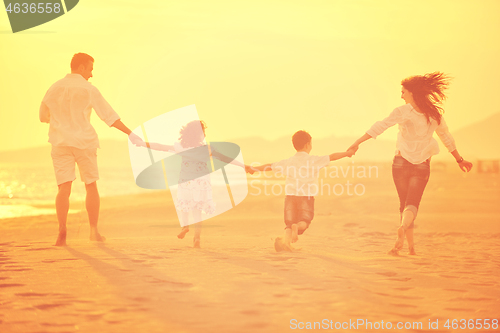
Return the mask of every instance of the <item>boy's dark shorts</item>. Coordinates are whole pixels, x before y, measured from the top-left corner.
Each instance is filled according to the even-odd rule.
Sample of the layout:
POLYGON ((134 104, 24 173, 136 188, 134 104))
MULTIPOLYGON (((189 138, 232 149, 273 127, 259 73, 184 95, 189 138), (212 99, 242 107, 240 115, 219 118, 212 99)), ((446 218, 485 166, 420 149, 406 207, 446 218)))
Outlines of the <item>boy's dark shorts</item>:
MULTIPOLYGON (((286 228, 291 228, 292 224, 303 222, 307 223, 306 229, 308 228, 314 216, 314 196, 291 196, 287 195, 285 198, 284 211, 284 217, 286 228)), ((301 235, 305 230, 299 230, 299 235, 301 235)))

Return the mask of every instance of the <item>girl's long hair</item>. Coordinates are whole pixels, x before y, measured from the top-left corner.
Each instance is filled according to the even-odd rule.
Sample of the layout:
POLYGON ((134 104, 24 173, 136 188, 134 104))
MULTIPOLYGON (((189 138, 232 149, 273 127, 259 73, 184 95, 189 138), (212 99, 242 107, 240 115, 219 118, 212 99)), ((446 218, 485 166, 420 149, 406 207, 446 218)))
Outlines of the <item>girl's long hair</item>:
POLYGON ((199 146, 203 144, 205 131, 207 127, 204 121, 195 120, 190 122, 181 128, 179 140, 182 147, 186 148, 191 147, 195 147, 199 146))
POLYGON ((440 72, 434 72, 423 75, 412 76, 402 80, 401 85, 406 89, 412 93, 414 100, 420 111, 424 113, 429 122, 431 117, 440 124, 441 118, 444 111, 442 107, 440 106, 446 98, 444 92, 449 86, 450 77, 440 72))

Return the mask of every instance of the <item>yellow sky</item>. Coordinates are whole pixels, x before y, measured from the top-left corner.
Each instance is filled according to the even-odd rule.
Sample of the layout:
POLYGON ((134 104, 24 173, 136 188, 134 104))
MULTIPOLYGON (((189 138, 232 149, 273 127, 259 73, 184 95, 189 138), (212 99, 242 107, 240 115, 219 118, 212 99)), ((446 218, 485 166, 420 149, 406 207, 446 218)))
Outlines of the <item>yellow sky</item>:
MULTIPOLYGON (((53 21, 20 33, 12 34, 5 11, 0 12, 0 151, 43 145, 47 140, 47 125, 38 122, 38 108, 43 95, 50 85, 68 72, 71 56, 77 52, 87 52, 95 58, 93 82, 131 129, 162 113, 195 103, 200 116, 209 126, 208 133, 210 140, 229 140, 240 137, 257 136, 272 139, 291 134, 299 129, 306 129, 315 137, 361 135, 373 123, 401 104, 399 83, 404 77, 439 70, 454 76, 446 106, 445 120, 453 131, 500 111, 494 98, 500 90, 500 36, 500 1, 379 1, 344 0, 340 1, 186 1, 111 1, 83 0, 69 13, 53 21)), ((124 138, 117 130, 108 128, 93 117, 100 138, 124 138)))

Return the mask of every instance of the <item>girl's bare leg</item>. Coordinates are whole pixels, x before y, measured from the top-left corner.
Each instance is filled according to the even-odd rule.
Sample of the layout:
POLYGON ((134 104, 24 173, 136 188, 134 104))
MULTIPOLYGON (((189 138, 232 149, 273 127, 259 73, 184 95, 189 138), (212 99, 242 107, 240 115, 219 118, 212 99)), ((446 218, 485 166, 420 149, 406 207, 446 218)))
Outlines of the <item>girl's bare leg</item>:
POLYGON ((182 212, 181 217, 181 221, 183 225, 183 226, 180 233, 176 236, 180 239, 183 239, 185 236, 188 231, 189 233, 189 213, 187 212, 182 212))
POLYGON ((198 248, 202 247, 200 245, 201 239, 200 241, 201 233, 201 228, 202 224, 201 219, 201 211, 199 210, 195 210, 194 212, 193 210, 193 215, 194 221, 200 221, 194 224, 195 232, 193 242, 194 248, 198 248))

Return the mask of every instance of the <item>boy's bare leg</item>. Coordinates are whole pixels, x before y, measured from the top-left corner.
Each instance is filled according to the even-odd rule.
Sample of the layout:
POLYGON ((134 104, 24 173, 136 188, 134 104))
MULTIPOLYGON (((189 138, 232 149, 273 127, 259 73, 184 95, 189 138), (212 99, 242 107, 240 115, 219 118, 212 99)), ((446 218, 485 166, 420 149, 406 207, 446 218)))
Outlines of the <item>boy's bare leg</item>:
POLYGON ((189 233, 189 224, 188 226, 189 218, 189 213, 187 212, 182 212, 181 215, 181 221, 183 225, 183 226, 180 233, 176 236, 180 239, 183 239, 185 236, 188 231, 189 233))
POLYGON ((100 198, 97 187, 97 183, 94 182, 89 184, 85 184, 86 192, 86 208, 89 220, 90 228, 90 240, 93 241, 104 242, 106 237, 101 236, 98 231, 97 227, 99 215, 100 205, 100 198))
POLYGON ((294 243, 298 241, 299 232, 300 233, 307 229, 308 225, 306 222, 302 221, 296 224, 292 224, 292 231, 291 242, 294 243))
POLYGON ((193 244, 194 248, 200 248, 201 246, 200 241, 201 243, 201 238, 200 240, 201 234, 201 228, 202 224, 201 219, 201 211, 197 210, 196 210, 194 211, 193 212, 193 217, 195 221, 200 221, 196 223, 195 224, 194 226, 195 230, 193 244))
POLYGON ((56 207, 56 211, 59 225, 59 232, 58 237, 56 241, 56 246, 66 246, 66 240, 67 230, 66 225, 67 221, 67 217, 69 209, 69 199, 71 192, 71 188, 72 182, 66 182, 58 186, 58 192, 55 203, 56 207))
POLYGON ((299 227, 297 223, 293 223, 291 227, 291 242, 294 243, 298 241, 298 231, 299 227))
POLYGON ((285 231, 283 242, 283 249, 286 251, 292 251, 291 241, 292 237, 292 228, 286 228, 285 231))
POLYGON ((416 253, 414 247, 414 239, 413 228, 409 229, 407 229, 405 233, 407 241, 408 241, 409 252, 407 253, 410 255, 416 255, 416 253))

